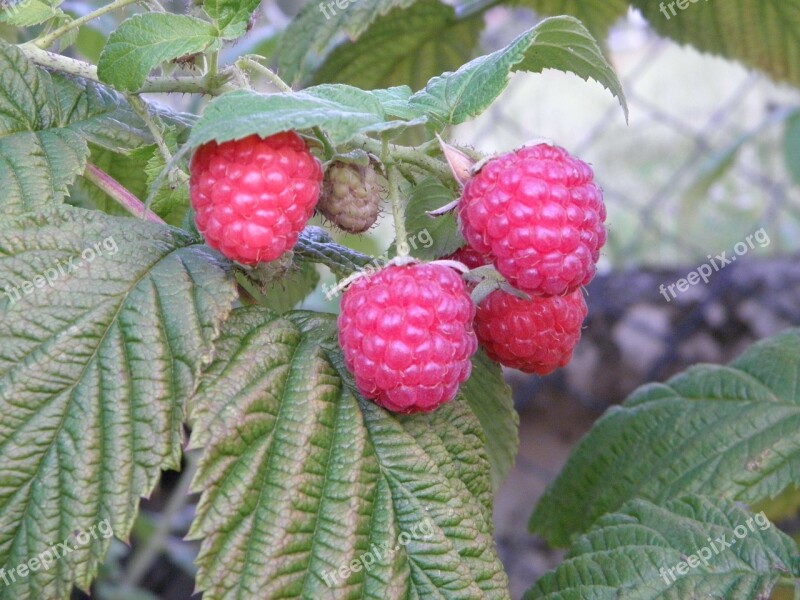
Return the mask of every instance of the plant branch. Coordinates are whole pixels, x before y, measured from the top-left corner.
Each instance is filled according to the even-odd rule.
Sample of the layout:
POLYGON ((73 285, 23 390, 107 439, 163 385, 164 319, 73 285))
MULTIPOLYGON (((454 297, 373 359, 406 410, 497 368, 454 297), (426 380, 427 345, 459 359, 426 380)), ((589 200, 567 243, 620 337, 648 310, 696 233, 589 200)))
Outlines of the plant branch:
MULTIPOLYGON (((415 148, 393 144, 388 144, 387 149, 390 157, 415 166, 429 172, 435 175, 446 184, 452 184, 453 178, 446 164, 441 161, 428 156, 423 152, 415 148)), ((354 138, 354 142, 369 152, 378 156, 383 156, 385 147, 383 142, 376 140, 365 135, 361 135, 354 138)))
POLYGON ((145 207, 141 201, 122 185, 109 175, 91 163, 87 163, 86 169, 84 173, 85 178, 90 181, 133 215, 147 220, 153 222, 164 224, 166 223, 157 215, 145 207))
POLYGON ((32 42, 40 49, 45 49, 52 45, 55 41, 70 31, 83 25, 88 22, 120 8, 137 2, 140 0, 114 0, 114 1, 100 8, 81 17, 71 21, 38 39, 32 42))
POLYGON ((405 222, 405 213, 401 198, 399 193, 400 189, 399 172, 395 165, 388 166, 388 176, 389 198, 391 205, 394 224, 396 235, 396 242, 397 256, 402 257, 407 256, 409 252, 405 222))
MULTIPOLYGON (((233 75, 233 71, 225 70, 208 80, 204 75, 198 76, 176 77, 152 77, 147 79, 143 87, 138 93, 199 93, 211 95, 217 95, 237 88, 227 80, 233 75)), ((44 50, 31 43, 27 43, 18 46, 28 59, 42 67, 58 71, 102 84, 98 77, 96 66, 86 62, 64 56, 44 50)))

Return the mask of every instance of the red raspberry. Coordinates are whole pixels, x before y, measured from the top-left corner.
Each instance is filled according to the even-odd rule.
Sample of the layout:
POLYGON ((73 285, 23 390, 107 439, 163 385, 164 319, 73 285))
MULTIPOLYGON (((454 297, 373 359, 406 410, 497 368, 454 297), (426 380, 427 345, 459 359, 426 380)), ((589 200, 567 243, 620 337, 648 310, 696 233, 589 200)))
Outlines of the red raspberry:
POLYGON ((485 256, 468 246, 463 246, 450 255, 443 257, 443 260, 452 260, 460 262, 471 270, 488 264, 491 262, 485 256))
POLYGON ((347 365, 361 393, 389 411, 404 413, 427 412, 454 398, 460 384, 468 378, 471 372, 470 358, 478 347, 472 324, 475 309, 462 279, 455 271, 442 265, 415 264, 406 266, 390 266, 373 275, 359 278, 344 292, 339 320, 339 339, 347 365))
POLYGON ((322 171, 319 161, 310 153, 303 140, 295 132, 285 132, 263 139, 255 135, 240 140, 221 143, 211 142, 200 147, 193 156, 190 168, 191 178, 190 189, 197 227, 209 245, 230 259, 245 264, 273 261, 292 248, 306 223, 312 215, 320 194, 322 171))
POLYGON ((515 287, 532 295, 562 295, 588 283, 593 278, 600 249, 606 241, 605 221, 606 213, 600 189, 594 184, 592 169, 562 148, 541 144, 533 147, 526 147, 491 160, 466 184, 458 206, 458 213, 462 232, 469 245, 477 251, 490 257, 498 271, 515 287))
POLYGON ((490 294, 478 307, 475 323, 476 333, 481 344, 492 359, 502 364, 525 372, 545 375, 569 363, 574 349, 580 339, 582 323, 588 312, 581 289, 564 296, 533 297, 528 301, 499 290, 490 294))

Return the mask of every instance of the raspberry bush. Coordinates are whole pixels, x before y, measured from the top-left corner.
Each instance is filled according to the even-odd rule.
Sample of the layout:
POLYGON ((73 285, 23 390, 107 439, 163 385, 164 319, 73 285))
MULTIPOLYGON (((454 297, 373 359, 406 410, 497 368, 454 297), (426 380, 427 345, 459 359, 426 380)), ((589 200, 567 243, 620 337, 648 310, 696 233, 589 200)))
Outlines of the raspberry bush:
MULTIPOLYGON (((162 563, 180 563, 205 600, 384 598, 509 599, 509 587, 493 541, 492 497, 515 461, 517 416, 499 364, 542 374, 568 362, 586 313, 583 287, 592 277, 606 236, 601 191, 588 165, 555 145, 504 148, 491 158, 436 138, 492 107, 513 73, 557 69, 599 82, 627 109, 620 83, 590 31, 574 16, 550 17, 488 56, 473 55, 486 12, 499 2, 442 3, 437 0, 367 0, 331 16, 311 1, 282 32, 265 25, 258 0, 196 0, 174 13, 160 1, 120 0, 97 6, 51 0, 0 1, 0 342, 0 600, 66 599, 83 591, 101 599, 150 598, 147 577, 162 563), (377 222, 396 239, 385 249, 347 235, 369 230, 377 222), (181 471, 172 497, 164 499, 159 477, 166 470, 181 471), (139 505, 149 495, 165 505, 157 523, 139 505), (184 525, 196 547, 171 535, 184 525)), ((672 587, 660 583, 657 568, 694 551, 693 540, 727 533, 749 517, 748 508, 798 483, 794 416, 799 336, 791 333, 762 343, 727 368, 702 368, 641 391, 597 425, 536 509, 530 526, 554 544, 575 545, 563 565, 530 588, 528 599, 684 597, 736 589, 740 597, 762 597, 780 579, 798 575, 795 544, 777 531, 761 534, 672 587), (649 470, 672 452, 681 469, 649 470), (737 432, 728 439, 709 423, 737 432), (756 451, 762 468, 748 469, 756 451)), ((763 67, 759 44, 748 44, 740 59, 763 67)), ((610 20, 586 18, 595 32, 610 20)))

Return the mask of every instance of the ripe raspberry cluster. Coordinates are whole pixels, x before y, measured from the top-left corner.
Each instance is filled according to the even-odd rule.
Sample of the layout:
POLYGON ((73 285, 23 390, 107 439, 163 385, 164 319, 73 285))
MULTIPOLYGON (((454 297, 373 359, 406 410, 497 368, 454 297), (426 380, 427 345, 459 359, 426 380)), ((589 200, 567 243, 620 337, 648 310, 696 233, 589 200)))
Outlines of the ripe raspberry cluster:
POLYGON ((450 257, 472 268, 491 263, 514 287, 531 295, 530 299, 523 299, 501 290, 494 291, 479 304, 474 327, 478 338, 490 357, 503 365, 531 373, 545 375, 569 363, 580 336, 582 323, 588 312, 581 288, 593 278, 600 250, 606 239, 605 221, 606 213, 600 189, 595 185, 591 168, 559 147, 541 144, 523 148, 488 161, 466 184, 458 205, 458 214, 462 233, 469 244, 450 257))
POLYGON ((202 146, 195 152, 190 167, 190 196, 198 229, 204 236, 208 244, 232 260, 248 265, 275 260, 293 247, 306 223, 312 215, 320 195, 322 171, 319 161, 313 156, 300 136, 291 131, 263 138, 254 135, 240 140, 221 143, 211 142, 202 146))
POLYGON ((355 281, 343 294, 339 322, 339 339, 347 365, 361 393, 391 411, 402 413, 427 412, 452 399, 471 372, 471 357, 477 349, 477 341, 473 329, 474 307, 465 284, 457 272, 449 267, 433 264, 414 264, 406 266, 389 266, 372 276, 365 276, 355 281))
POLYGON ((591 167, 562 148, 545 144, 541 144, 514 151, 488 161, 466 185, 458 205, 458 213, 462 233, 471 247, 491 260, 499 272, 516 288, 529 294, 550 296, 566 294, 588 283, 594 275, 600 249, 606 241, 605 221, 606 213, 601 191, 594 183, 591 167))

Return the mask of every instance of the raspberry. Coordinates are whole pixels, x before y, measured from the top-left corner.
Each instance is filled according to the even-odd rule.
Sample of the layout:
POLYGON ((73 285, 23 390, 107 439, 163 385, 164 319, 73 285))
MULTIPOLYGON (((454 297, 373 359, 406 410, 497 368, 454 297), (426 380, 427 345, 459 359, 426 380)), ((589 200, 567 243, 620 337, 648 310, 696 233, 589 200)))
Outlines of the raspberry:
POLYGON ((442 258, 445 260, 452 260, 460 262, 471 270, 489 264, 490 262, 485 256, 468 246, 463 246, 450 255, 442 258))
POLYGON ((458 206, 458 214, 462 232, 470 247, 490 258, 499 272, 515 287, 532 295, 562 295, 588 283, 593 277, 600 250, 606 239, 605 221, 606 213, 600 189, 594 184, 592 169, 562 148, 541 144, 533 147, 525 147, 491 160, 466 184, 458 206))
POLYGON ((240 140, 221 143, 211 142, 200 147, 192 157, 190 189, 197 227, 209 245, 230 259, 248 265, 275 260, 294 246, 300 233, 311 216, 319 198, 322 175, 320 163, 308 150, 303 140, 295 132, 284 132, 264 139, 254 135, 240 140))
POLYGON ((368 230, 377 220, 381 198, 379 177, 372 165, 366 167, 352 164, 334 163, 326 171, 318 209, 328 219, 345 231, 352 233, 361 233, 368 230))
POLYGON ((404 266, 390 266, 373 275, 359 278, 344 292, 339 320, 339 339, 348 368, 353 374, 358 388, 363 395, 390 411, 402 413, 428 412, 453 399, 460 384, 468 378, 471 372, 470 358, 477 348, 477 341, 471 325, 476 311, 462 279, 455 271, 442 265, 416 264, 404 266))
POLYGON ((580 339, 582 323, 588 312, 581 289, 564 296, 533 297, 528 301, 499 290, 490 294, 478 307, 475 322, 476 333, 481 344, 492 359, 506 366, 530 373, 545 375, 567 364, 571 359, 573 350, 580 339))

